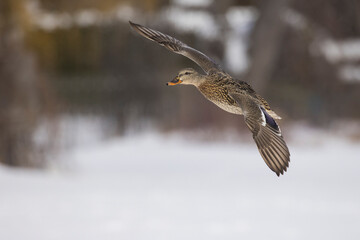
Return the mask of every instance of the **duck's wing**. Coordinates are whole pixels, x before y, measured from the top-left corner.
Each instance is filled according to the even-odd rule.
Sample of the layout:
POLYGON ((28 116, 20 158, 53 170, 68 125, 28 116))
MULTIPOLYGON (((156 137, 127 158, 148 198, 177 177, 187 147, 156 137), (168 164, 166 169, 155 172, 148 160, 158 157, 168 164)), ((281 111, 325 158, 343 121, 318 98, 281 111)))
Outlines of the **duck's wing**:
POLYGON ((150 40, 153 41, 178 54, 180 54, 190 59, 196 63, 208 74, 213 71, 222 71, 221 67, 217 64, 210 58, 204 54, 197 50, 192 48, 180 41, 168 35, 162 33, 158 31, 140 25, 129 21, 131 27, 135 30, 141 35, 150 40))
POLYGON ((289 165, 290 159, 290 153, 281 133, 281 131, 278 125, 272 117, 268 114, 266 110, 257 104, 252 98, 239 93, 230 93, 229 95, 233 98, 242 110, 244 115, 245 121, 250 130, 253 134, 253 138, 262 157, 269 168, 278 175, 285 173, 289 165))

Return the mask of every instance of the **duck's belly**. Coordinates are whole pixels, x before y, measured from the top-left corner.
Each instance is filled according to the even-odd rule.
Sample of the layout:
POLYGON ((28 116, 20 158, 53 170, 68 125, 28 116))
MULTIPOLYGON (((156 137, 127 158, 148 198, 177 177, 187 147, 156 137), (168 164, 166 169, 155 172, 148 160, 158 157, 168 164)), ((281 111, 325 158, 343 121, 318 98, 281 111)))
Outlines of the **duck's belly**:
POLYGON ((242 111, 242 109, 240 107, 232 105, 230 105, 226 103, 218 101, 211 101, 220 108, 230 113, 241 115, 243 114, 242 111))

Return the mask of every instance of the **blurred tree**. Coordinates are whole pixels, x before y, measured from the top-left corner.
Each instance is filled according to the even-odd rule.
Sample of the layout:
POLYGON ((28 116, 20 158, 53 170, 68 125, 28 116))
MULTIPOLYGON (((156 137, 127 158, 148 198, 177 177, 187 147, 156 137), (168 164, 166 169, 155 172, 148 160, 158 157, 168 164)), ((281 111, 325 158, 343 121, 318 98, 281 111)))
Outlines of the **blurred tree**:
POLYGON ((165 5, 169 3, 169 0, 145 0, 147 1, 139 0, 75 0, 77 1, 59 0, 55 1, 51 0, 40 0, 41 5, 46 9, 50 11, 71 12, 87 9, 91 8, 104 11, 110 11, 116 7, 122 4, 123 5, 125 4, 132 5, 147 12, 152 11, 157 11, 160 7, 165 5))
POLYGON ((44 152, 48 144, 40 145, 35 142, 35 133, 40 122, 44 118, 45 114, 53 111, 52 101, 53 97, 48 87, 36 70, 35 58, 24 48, 23 40, 24 32, 24 1, 20 0, 1 0, 0 5, 0 111, 0 162, 13 166, 39 166, 44 164, 44 152))
POLYGON ((260 17, 256 24, 255 28, 252 35, 251 48, 252 63, 245 79, 260 93, 264 93, 266 86, 271 78, 278 59, 282 42, 285 32, 286 24, 283 20, 283 14, 289 6, 292 0, 274 0, 270 1, 259 1, 259 5, 260 17))
MULTIPOLYGON (((360 108, 360 102, 357 98, 360 94, 360 85, 356 83, 344 82, 339 73, 342 62, 334 63, 325 58, 322 52, 327 40, 338 41, 336 40, 360 39, 360 25, 359 16, 355 13, 360 11, 360 1, 348 0, 323 0, 308 2, 300 0, 274 0, 272 1, 258 1, 260 16, 252 35, 251 48, 250 54, 252 61, 246 80, 252 84, 257 91, 262 92, 277 106, 285 111, 292 117, 298 119, 306 119, 321 126, 325 126, 332 121, 341 118, 360 118, 360 111, 353 111, 360 108)), ((335 41, 332 50, 338 51, 335 41)), ((355 65, 359 63, 356 60, 348 63, 355 65)))
MULTIPOLYGON (((223 59, 225 38, 213 39, 204 39, 193 33, 182 33, 167 24, 166 15, 168 11, 167 6, 173 3, 168 0, 133 1, 123 0, 87 0, 65 1, 40 0, 41 10, 56 20, 57 16, 66 16, 72 19, 70 25, 47 29, 35 24, 26 33, 24 42, 37 54, 42 68, 49 73, 51 81, 56 84, 56 90, 66 104, 65 112, 101 114, 118 119, 120 132, 128 127, 150 119, 165 129, 177 128, 218 127, 238 127, 239 118, 223 113, 219 109, 205 101, 196 91, 186 88, 166 88, 163 83, 172 78, 177 71, 183 67, 197 67, 191 61, 162 49, 132 34, 126 21, 114 13, 124 5, 131 5, 126 8, 138 21, 175 36, 190 45, 217 59, 223 59), (112 19, 84 26, 76 23, 77 14, 87 10, 93 10, 104 19, 112 19)), ((336 38, 359 36, 358 17, 355 13, 359 4, 352 0, 341 1, 335 0, 308 3, 300 0, 274 0, 268 1, 248 0, 211 1, 209 6, 190 6, 175 4, 169 7, 191 12, 203 14, 216 21, 221 36, 226 36, 231 29, 227 25, 227 13, 234 5, 256 7, 260 17, 252 31, 250 54, 251 58, 250 67, 246 80, 250 82, 256 90, 265 95, 272 106, 276 106, 292 117, 298 119, 310 119, 314 122, 322 123, 329 119, 334 119, 334 115, 343 116, 359 116, 359 112, 342 106, 360 106, 354 100, 358 92, 357 87, 341 82, 334 66, 321 56, 314 55, 311 50, 324 29, 336 38), (295 30, 288 21, 289 11, 294 9, 302 14, 307 21, 320 28, 311 26, 295 30), (333 105, 340 109, 335 114, 332 110, 333 105), (324 11, 317 12, 322 6, 324 11)))

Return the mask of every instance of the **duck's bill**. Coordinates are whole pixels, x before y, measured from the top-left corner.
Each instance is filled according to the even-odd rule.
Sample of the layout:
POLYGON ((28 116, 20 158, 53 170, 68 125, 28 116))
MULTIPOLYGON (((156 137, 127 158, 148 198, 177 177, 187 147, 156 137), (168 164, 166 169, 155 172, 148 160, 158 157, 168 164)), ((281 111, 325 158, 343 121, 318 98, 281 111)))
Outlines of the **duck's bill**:
POLYGON ((174 85, 177 85, 181 83, 182 81, 178 78, 180 77, 175 77, 173 80, 165 84, 170 86, 174 85))

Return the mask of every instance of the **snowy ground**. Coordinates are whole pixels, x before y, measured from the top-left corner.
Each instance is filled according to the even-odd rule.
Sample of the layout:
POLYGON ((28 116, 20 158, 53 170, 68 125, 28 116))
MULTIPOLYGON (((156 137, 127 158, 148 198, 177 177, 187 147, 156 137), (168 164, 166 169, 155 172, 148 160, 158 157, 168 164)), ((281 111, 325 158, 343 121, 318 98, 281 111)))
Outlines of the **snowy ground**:
POLYGON ((303 132, 297 140, 289 143, 292 156, 290 170, 279 178, 267 168, 257 151, 254 144, 250 142, 233 141, 200 143, 176 136, 163 136, 155 134, 146 134, 103 142, 77 148, 62 156, 68 166, 67 170, 53 171, 15 170, 0 165, 0 240, 12 240, 117 239, 135 240, 148 239, 165 240, 206 239, 360 239, 360 169, 359 143, 336 137, 308 132, 303 132))

